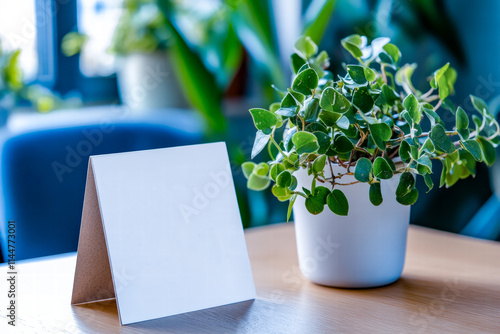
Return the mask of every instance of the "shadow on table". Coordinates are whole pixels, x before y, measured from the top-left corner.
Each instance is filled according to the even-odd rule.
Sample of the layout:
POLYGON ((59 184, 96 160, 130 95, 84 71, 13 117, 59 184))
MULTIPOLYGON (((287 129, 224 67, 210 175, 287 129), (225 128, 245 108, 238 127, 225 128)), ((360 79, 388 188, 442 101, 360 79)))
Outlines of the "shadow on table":
POLYGON ((229 332, 234 330, 240 326, 246 326, 247 322, 247 315, 254 306, 256 302, 253 300, 243 302, 192 312, 142 322, 129 325, 127 327, 144 330, 158 330, 162 332, 166 331, 175 333, 179 332, 196 333, 218 329, 222 332, 229 332))
POLYGON ((78 328, 82 332, 98 332, 106 327, 119 327, 119 333, 135 333, 139 332, 158 333, 231 333, 240 332, 257 333, 266 332, 271 328, 278 334, 278 328, 287 331, 291 325, 299 316, 298 311, 289 305, 274 303, 259 299, 248 301, 192 312, 121 326, 119 324, 118 312, 115 299, 93 303, 74 305, 73 310, 78 328), (275 318, 287 319, 279 324, 275 322, 275 318), (92 321, 95 316, 99 321, 92 321))

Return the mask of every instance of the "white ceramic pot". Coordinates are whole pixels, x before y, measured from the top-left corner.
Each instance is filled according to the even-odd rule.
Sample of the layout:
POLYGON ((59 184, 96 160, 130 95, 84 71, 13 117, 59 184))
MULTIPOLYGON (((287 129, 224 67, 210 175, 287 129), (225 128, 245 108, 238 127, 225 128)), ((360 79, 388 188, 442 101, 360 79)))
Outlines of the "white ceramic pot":
POLYGON ((120 97, 123 104, 134 111, 144 111, 168 108, 186 108, 188 105, 165 51, 158 51, 150 54, 142 53, 136 53, 127 55, 117 59, 117 74, 120 97))
MULTIPOLYGON (((347 288, 365 288, 381 286, 394 282, 399 278, 403 270, 410 213, 410 207, 399 204, 395 198, 395 190, 399 181, 399 174, 390 180, 382 180, 381 189, 384 201, 380 206, 376 207, 369 200, 369 185, 365 183, 337 187, 344 192, 349 202, 349 216, 336 216, 326 205, 323 212, 318 215, 312 215, 306 210, 304 197, 298 196, 293 208, 299 263, 303 275, 314 283, 329 286, 347 288)), ((298 189, 304 186, 310 190, 312 179, 302 168, 294 173, 298 181, 298 189)), ((355 181, 354 176, 344 176, 339 182, 346 183, 355 181)), ((339 166, 334 166, 334 174, 346 170, 339 166)), ((325 177, 331 177, 330 168, 325 168, 325 177)))

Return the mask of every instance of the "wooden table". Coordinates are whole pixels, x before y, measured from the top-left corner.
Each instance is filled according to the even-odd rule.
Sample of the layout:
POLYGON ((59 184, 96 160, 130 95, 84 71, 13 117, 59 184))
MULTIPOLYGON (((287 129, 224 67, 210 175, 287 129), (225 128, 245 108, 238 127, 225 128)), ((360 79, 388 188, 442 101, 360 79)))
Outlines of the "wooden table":
MULTIPOLYGON (((281 224, 246 230, 246 238, 257 291, 257 300, 120 327, 115 300, 111 300, 78 306, 71 306, 70 301, 75 264, 75 253, 19 263, 18 302, 19 325, 13 333, 21 333, 23 328, 28 333, 259 333, 500 333, 500 243, 479 240, 414 226, 410 226, 406 266, 401 279, 392 285, 374 289, 338 289, 319 286, 311 283, 302 277, 298 268, 293 224, 281 224)), ((0 333, 5 333, 5 279, 2 278, 0 325, 0 333)), ((1 269, 4 278, 7 269, 4 265, 1 269)))

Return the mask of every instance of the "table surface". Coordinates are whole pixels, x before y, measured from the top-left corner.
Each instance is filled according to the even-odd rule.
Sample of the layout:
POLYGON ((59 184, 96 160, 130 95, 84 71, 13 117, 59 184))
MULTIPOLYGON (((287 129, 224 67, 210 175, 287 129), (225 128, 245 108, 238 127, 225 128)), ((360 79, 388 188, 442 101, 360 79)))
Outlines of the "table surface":
MULTIPOLYGON (((93 333, 500 333, 500 243, 479 240, 415 226, 410 226, 405 269, 401 279, 385 287, 370 289, 338 289, 314 285, 302 276, 298 267, 293 224, 280 224, 246 230, 245 234, 257 292, 256 300, 124 326, 120 326, 115 301, 111 300, 75 306, 70 305, 72 287, 76 258, 74 253, 18 262, 18 325, 12 333, 93 333)), ((2 278, 2 306, 0 330, 6 327, 4 292, 8 289, 2 278)), ((6 267, 1 265, 2 277, 6 275, 6 267)))

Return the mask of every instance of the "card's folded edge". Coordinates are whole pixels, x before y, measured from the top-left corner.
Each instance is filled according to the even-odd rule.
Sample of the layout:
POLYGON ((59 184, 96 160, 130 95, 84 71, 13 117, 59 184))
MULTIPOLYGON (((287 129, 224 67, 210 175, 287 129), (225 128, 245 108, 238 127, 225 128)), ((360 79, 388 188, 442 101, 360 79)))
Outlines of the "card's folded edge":
POLYGON ((80 231, 75 272, 71 304, 74 305, 105 300, 115 298, 115 293, 103 227, 92 164, 91 157, 89 159, 83 210, 80 231))

